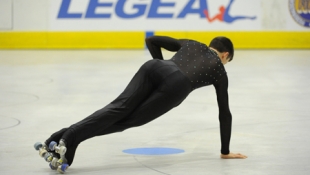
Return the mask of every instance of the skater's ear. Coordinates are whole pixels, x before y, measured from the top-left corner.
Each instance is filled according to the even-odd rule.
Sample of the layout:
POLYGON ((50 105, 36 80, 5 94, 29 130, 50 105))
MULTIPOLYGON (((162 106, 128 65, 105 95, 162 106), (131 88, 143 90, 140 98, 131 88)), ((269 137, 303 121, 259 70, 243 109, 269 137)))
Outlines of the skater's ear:
POLYGON ((223 65, 227 64, 230 60, 229 57, 229 52, 222 52, 217 55, 220 57, 220 58, 223 65))

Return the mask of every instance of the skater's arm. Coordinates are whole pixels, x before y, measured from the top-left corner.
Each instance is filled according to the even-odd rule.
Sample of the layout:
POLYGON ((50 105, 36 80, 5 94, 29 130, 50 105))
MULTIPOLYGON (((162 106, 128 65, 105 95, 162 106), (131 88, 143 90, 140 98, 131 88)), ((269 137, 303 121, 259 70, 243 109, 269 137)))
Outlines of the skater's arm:
POLYGON ((218 82, 214 84, 214 86, 216 90, 217 98, 219 109, 220 132, 221 136, 221 144, 222 142, 221 151, 221 158, 226 159, 243 159, 247 158, 247 156, 239 153, 231 153, 229 149, 231 135, 232 117, 231 112, 230 114, 228 95, 228 78, 226 74, 218 81, 218 82))
POLYGON ((228 78, 226 74, 218 81, 218 82, 214 84, 214 86, 216 90, 218 104, 219 110, 220 133, 221 139, 221 153, 224 155, 228 155, 230 152, 229 147, 231 135, 232 116, 229 108, 228 89, 228 78))
POLYGON ((177 51, 180 49, 184 42, 188 41, 184 39, 175 39, 170 37, 164 36, 152 36, 147 38, 146 37, 145 41, 148 49, 150 53, 154 59, 164 59, 161 50, 161 48, 163 48, 169 51, 177 51))

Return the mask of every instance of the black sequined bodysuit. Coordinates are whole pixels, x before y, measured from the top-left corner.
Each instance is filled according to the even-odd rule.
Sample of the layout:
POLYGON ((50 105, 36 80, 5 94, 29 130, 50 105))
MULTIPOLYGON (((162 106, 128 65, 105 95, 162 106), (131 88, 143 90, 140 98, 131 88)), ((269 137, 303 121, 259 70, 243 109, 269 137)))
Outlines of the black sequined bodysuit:
POLYGON ((211 85, 211 84, 215 87, 216 91, 219 110, 219 115, 221 138, 222 146, 221 150, 222 154, 229 154, 229 146, 231 134, 231 129, 232 117, 229 109, 228 94, 228 79, 227 74, 223 65, 216 52, 212 50, 206 45, 197 41, 185 39, 175 39, 170 37, 162 36, 153 36, 146 39, 146 43, 149 50, 151 54, 154 59, 164 59, 161 50, 163 48, 169 51, 173 51, 177 53, 170 59, 166 61, 173 61, 179 68, 183 73, 183 74, 187 76, 191 82, 193 90, 201 87, 211 85))

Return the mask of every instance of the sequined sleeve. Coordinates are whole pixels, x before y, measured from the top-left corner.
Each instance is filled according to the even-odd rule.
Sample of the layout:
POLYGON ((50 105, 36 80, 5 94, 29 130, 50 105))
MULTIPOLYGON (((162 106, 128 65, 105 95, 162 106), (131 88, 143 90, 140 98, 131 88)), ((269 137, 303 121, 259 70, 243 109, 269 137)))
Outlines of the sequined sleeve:
POLYGON ((154 59, 164 59, 161 50, 161 48, 163 48, 169 51, 173 51, 175 52, 179 50, 184 42, 184 40, 175 39, 170 37, 164 36, 153 36, 145 39, 146 44, 148 49, 150 53, 154 59))
POLYGON ((226 74, 218 81, 218 82, 214 84, 216 91, 219 110, 219 111, 220 133, 222 146, 221 147, 221 153, 224 154, 230 154, 229 147, 230 142, 231 134, 232 116, 229 108, 228 89, 228 78, 226 74))

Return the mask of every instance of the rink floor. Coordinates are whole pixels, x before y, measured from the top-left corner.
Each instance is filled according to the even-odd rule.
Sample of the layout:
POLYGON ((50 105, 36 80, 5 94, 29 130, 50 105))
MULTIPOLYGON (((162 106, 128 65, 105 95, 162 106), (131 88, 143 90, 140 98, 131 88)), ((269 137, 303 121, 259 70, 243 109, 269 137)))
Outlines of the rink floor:
MULTIPOLYGON (((233 126, 230 150, 235 153, 239 152, 247 155, 249 159, 239 160, 226 160, 220 159, 220 141, 217 102, 213 86, 206 87, 196 90, 178 107, 152 122, 139 128, 133 128, 123 132, 90 139, 82 143, 77 150, 75 161, 66 174, 117 175, 245 175, 305 175, 310 173, 310 79, 310 50, 237 50, 233 61, 225 66, 229 77, 230 108, 233 116, 233 126), (122 151, 132 148, 170 148, 183 149, 183 153, 168 155, 143 155, 127 154, 122 151)), ((120 94, 141 64, 152 58, 148 52, 143 50, 0 50, 0 95, 0 175, 7 175, 17 174, 26 175, 49 175, 58 173, 49 169, 48 165, 38 154, 33 147, 34 143, 38 141, 43 142, 54 132, 81 120, 107 104, 120 94)), ((173 54, 165 52, 165 56, 168 58, 173 54)))

